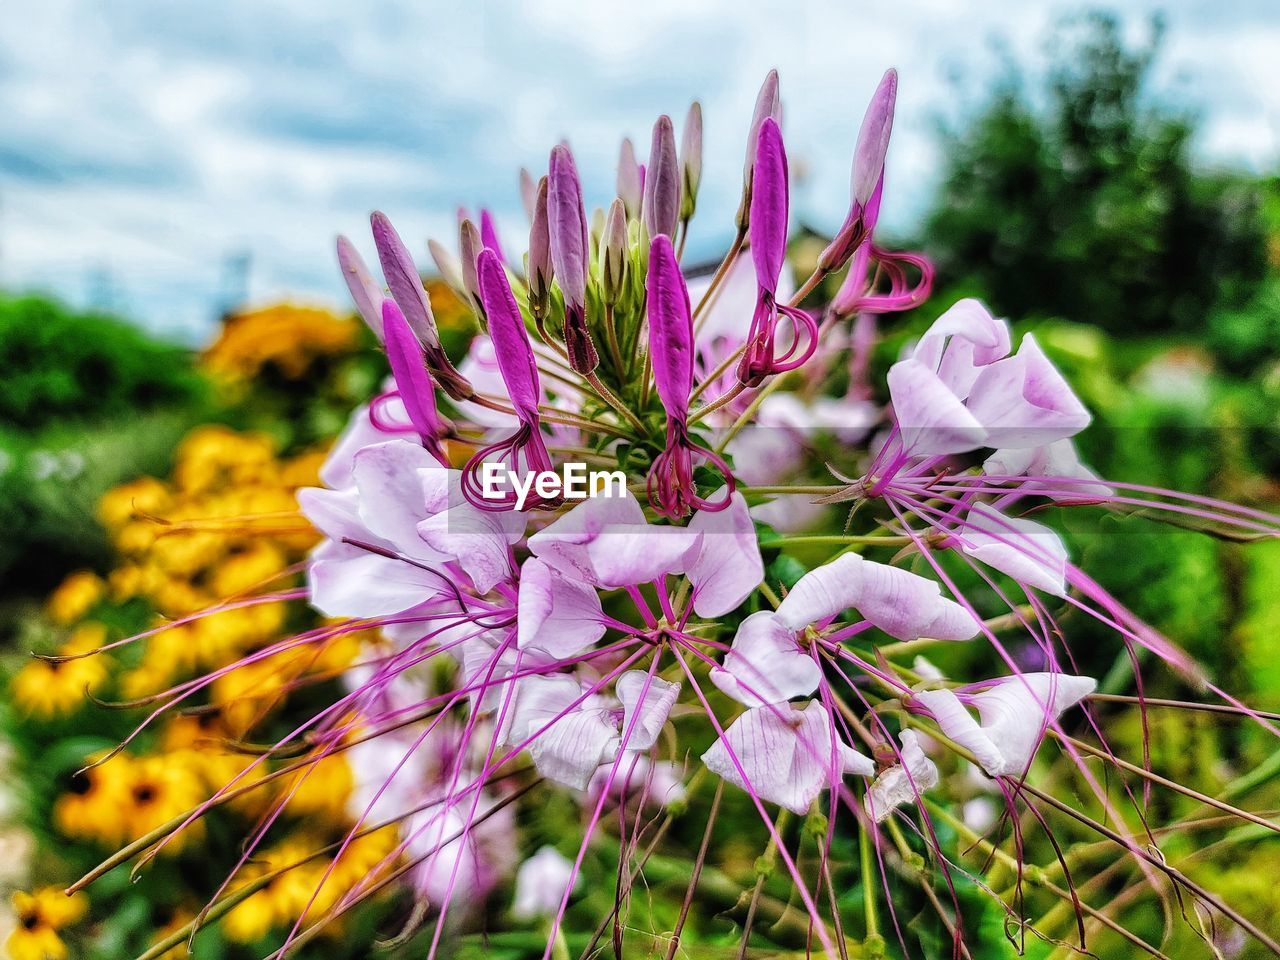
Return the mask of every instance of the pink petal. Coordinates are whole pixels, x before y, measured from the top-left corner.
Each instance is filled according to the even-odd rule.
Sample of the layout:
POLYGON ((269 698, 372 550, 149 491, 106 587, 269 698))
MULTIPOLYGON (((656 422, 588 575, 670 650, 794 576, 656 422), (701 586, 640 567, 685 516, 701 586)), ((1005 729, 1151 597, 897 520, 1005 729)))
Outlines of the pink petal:
POLYGON ((606 527, 587 545, 587 557, 596 583, 609 588, 635 585, 655 580, 665 575, 682 573, 686 568, 690 554, 697 550, 700 540, 699 535, 691 529, 647 524, 643 527, 634 525, 618 525, 606 527))
POLYGON ((888 383, 895 418, 901 431, 904 448, 916 456, 955 454, 978 449, 986 440, 986 429, 936 373, 918 359, 909 358, 893 364, 888 373, 888 383))
POLYGON ((522 566, 520 578, 517 618, 518 644, 521 648, 536 646, 559 659, 569 658, 596 642, 606 632, 600 600, 594 588, 580 581, 568 579, 537 558, 530 558, 522 566))
POLYGON ((943 734, 972 753, 980 766, 994 776, 1004 771, 1004 758, 1002 752, 985 730, 981 728, 953 691, 949 689, 938 689, 918 692, 914 696, 914 701, 932 716, 943 734))
POLYGON ((379 537, 396 545, 399 550, 413 556, 425 553, 433 556, 436 551, 428 551, 417 533, 416 526, 429 515, 426 503, 426 478, 434 473, 437 484, 446 476, 446 472, 427 451, 417 444, 404 440, 394 440, 364 448, 354 457, 353 476, 359 495, 359 515, 366 528, 379 537))
POLYGON ((985 366, 973 384, 968 405, 973 415, 987 431, 990 447, 1042 446, 1077 434, 1089 424, 1091 417, 1064 379, 1044 354, 1032 334, 1027 334, 1016 355, 985 366))
POLYGON ((567 575, 577 575, 594 584, 599 582, 588 553, 588 547, 605 528, 614 528, 626 526, 648 527, 642 507, 629 490, 621 496, 604 496, 591 498, 574 507, 558 519, 530 537, 528 543, 531 552, 567 575))

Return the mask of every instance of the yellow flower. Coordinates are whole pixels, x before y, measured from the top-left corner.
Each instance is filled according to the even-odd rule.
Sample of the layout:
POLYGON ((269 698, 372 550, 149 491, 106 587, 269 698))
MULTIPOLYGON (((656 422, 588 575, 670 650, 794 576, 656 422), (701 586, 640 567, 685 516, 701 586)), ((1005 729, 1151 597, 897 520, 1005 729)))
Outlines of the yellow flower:
POLYGON ((67 790, 58 797, 54 804, 53 817, 56 828, 69 837, 96 840, 109 845, 116 845, 124 841, 127 835, 125 820, 131 801, 133 778, 132 759, 126 754, 118 754, 100 764, 73 775, 67 790))
POLYGON ((98 505, 98 515, 109 530, 118 531, 128 523, 142 516, 159 516, 169 508, 171 496, 167 486, 159 479, 144 477, 112 489, 102 496, 98 505))
POLYGON ((90 571, 80 571, 71 574, 51 593, 46 602, 46 614, 53 622, 60 625, 67 625, 82 618, 106 593, 106 585, 102 579, 90 571))
POLYGON ((20 891, 13 893, 11 900, 17 923, 6 941, 6 950, 10 960, 64 960, 68 955, 67 947, 59 935, 60 930, 79 919, 87 908, 87 899, 82 892, 68 897, 57 887, 43 887, 31 893, 20 891))
MULTIPOLYGON (((23 713, 42 719, 48 719, 70 713, 84 705, 86 693, 93 693, 102 687, 109 675, 108 662, 102 655, 62 661, 34 659, 26 664, 11 680, 10 695, 13 702, 23 713)), ((106 627, 97 623, 85 623, 73 631, 65 644, 55 652, 57 656, 72 656, 97 649, 106 640, 106 627)))
MULTIPOLYGON (((145 756, 136 760, 133 764, 125 821, 131 838, 141 837, 178 816, 187 813, 207 797, 199 778, 180 753, 145 756)), ((203 835, 204 821, 198 820, 187 826, 165 846, 165 851, 176 854, 189 841, 203 835)))
POLYGON ((317 359, 350 353, 358 344, 359 326, 351 316, 340 316, 324 310, 287 304, 279 304, 234 315, 227 319, 218 338, 205 353, 204 364, 214 374, 230 381, 250 380, 269 366, 286 380, 302 380, 317 359))
POLYGON ((287 781, 284 788, 285 795, 289 796, 287 808, 290 813, 299 816, 320 816, 330 821, 339 821, 344 817, 353 783, 352 772, 344 754, 340 753, 321 757, 301 770, 287 781))
MULTIPOLYGON (((302 837, 291 837, 274 848, 264 851, 240 873, 237 889, 258 884, 262 886, 228 912, 224 920, 223 929, 228 938, 238 942, 251 943, 262 938, 273 929, 296 920, 318 888, 328 861, 321 857, 303 862, 320 844, 302 837)), ((322 910, 333 903, 320 903, 318 899, 312 913, 322 910)))

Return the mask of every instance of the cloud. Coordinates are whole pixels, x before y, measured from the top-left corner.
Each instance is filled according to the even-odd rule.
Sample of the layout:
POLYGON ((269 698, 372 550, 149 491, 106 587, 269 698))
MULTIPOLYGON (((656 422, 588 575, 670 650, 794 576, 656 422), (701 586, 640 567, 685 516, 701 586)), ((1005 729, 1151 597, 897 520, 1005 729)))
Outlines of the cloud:
MULTIPOLYGON (((847 201, 849 157, 865 102, 884 68, 894 63, 902 72, 901 98, 887 184, 886 219, 890 227, 908 227, 922 211, 939 162, 932 133, 938 110, 952 95, 951 76, 960 69, 981 85, 1001 68, 989 41, 1000 36, 1019 59, 1039 55, 1053 12, 1012 0, 962 6, 941 0, 910 0, 858 10, 854 4, 664 0, 638 5, 549 0, 536 4, 434 0, 429 3, 318 4, 301 0, 178 5, 159 0, 104 5, 85 0, 18 0, 27 10, 0 19, 0 111, 6 118, 6 142, 0 150, 0 283, 40 285, 82 302, 110 274, 115 304, 153 327, 195 339, 204 335, 224 295, 224 259, 245 250, 252 254, 252 293, 259 298, 293 292, 343 302, 330 248, 334 232, 348 232, 367 249, 367 211, 385 208, 408 237, 453 239, 456 206, 490 205, 514 247, 525 228, 516 187, 517 167, 541 168, 553 143, 569 137, 583 170, 589 202, 604 203, 611 194, 618 139, 629 134, 644 154, 654 116, 667 111, 680 123, 692 96, 702 99, 706 121, 706 189, 690 250, 709 256, 724 239, 740 179, 744 130, 758 83, 771 65, 782 72, 789 149, 804 178, 795 193, 796 215, 826 228, 839 223, 847 201)), ((1187 0, 1171 11, 1168 56, 1207 116, 1203 147, 1213 157, 1262 164, 1275 159, 1280 96, 1272 59, 1280 27, 1267 2, 1243 0, 1228 13, 1221 3, 1187 0)))

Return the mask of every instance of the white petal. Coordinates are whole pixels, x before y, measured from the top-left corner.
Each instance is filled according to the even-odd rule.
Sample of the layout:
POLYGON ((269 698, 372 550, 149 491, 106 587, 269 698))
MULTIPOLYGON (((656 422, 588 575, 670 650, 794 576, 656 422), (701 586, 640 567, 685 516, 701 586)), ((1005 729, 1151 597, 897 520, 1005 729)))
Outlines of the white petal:
POLYGON ((987 770, 994 775, 999 773, 1019 777, 1027 768, 1047 728, 1066 710, 1079 702, 1096 688, 1096 681, 1091 678, 1064 674, 1039 672, 1003 678, 993 687, 973 695, 972 699, 982 719, 982 726, 993 742, 999 744, 1004 760, 1003 770, 987 770))
POLYGON ((895 418, 901 432, 904 449, 917 456, 953 454, 970 451, 983 446, 987 438, 985 427, 933 370, 914 357, 896 363, 889 369, 888 382, 895 418))
POLYGON ((522 864, 517 871, 512 909, 513 914, 518 918, 527 919, 542 915, 550 916, 557 912, 573 876, 573 863, 551 846, 544 846, 522 864))
POLYGON ((987 504, 973 504, 958 534, 962 550, 966 555, 1007 575, 1023 586, 1033 587, 1055 596, 1066 596, 1066 574, 1067 552, 1060 538, 1055 532, 1031 520, 1006 516, 987 504))
POLYGON ((913 699, 930 714, 946 736, 971 752, 981 767, 994 777, 1004 772, 1005 760, 1003 752, 963 705, 955 693, 950 688, 916 692, 913 699))
POLYGON ((859 595, 854 604, 861 614, 882 630, 899 640, 911 640, 923 637, 954 641, 970 639, 980 631, 980 624, 963 606, 942 596, 939 585, 934 581, 917 575, 907 570, 872 561, 864 561, 859 595))
POLYGON ((708 768, 728 782, 799 814, 804 814, 823 789, 840 780, 846 772, 872 772, 874 767, 870 760, 843 744, 833 747, 829 716, 820 703, 812 700, 804 711, 785 705, 748 710, 732 724, 702 758, 708 768))
POLYGON ((537 646, 560 659, 571 657, 596 642, 606 631, 599 597, 593 587, 580 581, 567 578, 536 557, 530 557, 521 568, 517 615, 518 645, 522 648, 537 646))
POLYGON ((698 616, 706 618, 719 617, 737 608, 763 580, 763 567, 756 532, 743 495, 735 492, 728 507, 718 512, 699 510, 689 523, 688 529, 702 536, 696 559, 688 568, 687 575, 693 586, 693 608, 698 616))
POLYGON ((754 707, 772 703, 781 703, 793 697, 811 694, 817 688, 821 675, 820 668, 811 656, 800 648, 794 634, 776 614, 764 611, 750 615, 740 626, 722 667, 711 669, 710 678, 714 684, 727 694, 745 705, 754 707))
POLYGON ((862 588, 862 558, 856 554, 847 553, 803 575, 781 602, 776 612, 779 619, 790 629, 797 632, 803 628, 827 619, 854 605, 862 588))
POLYGON ((323 614, 332 617, 377 617, 403 612, 438 596, 443 586, 440 576, 413 564, 348 545, 329 541, 314 552, 308 571, 310 603, 323 614))
POLYGON ((656 741, 680 692, 681 686, 678 682, 670 682, 658 677, 650 677, 646 671, 635 670, 625 672, 616 679, 615 692, 624 709, 622 728, 624 737, 630 731, 625 747, 630 751, 647 751, 656 741))
POLYGON ((878 822, 885 821, 898 806, 918 803, 922 793, 937 784, 939 777, 938 769, 921 749, 916 732, 909 729, 900 734, 901 747, 900 752, 901 762, 882 773, 869 788, 866 797, 867 812, 878 822))

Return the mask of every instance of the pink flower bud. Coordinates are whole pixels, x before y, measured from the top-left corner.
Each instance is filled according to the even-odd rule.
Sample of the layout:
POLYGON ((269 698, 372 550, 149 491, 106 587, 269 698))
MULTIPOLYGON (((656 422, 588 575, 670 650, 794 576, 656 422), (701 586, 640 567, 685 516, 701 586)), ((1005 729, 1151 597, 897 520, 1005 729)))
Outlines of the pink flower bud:
POLYGON ((362 258, 348 239, 340 234, 336 242, 337 257, 344 278, 360 316, 378 338, 382 341, 382 304, 385 298, 382 286, 373 277, 362 258))
POLYGON ((548 216, 548 179, 544 176, 536 183, 529 243, 527 278, 531 310, 535 317, 545 316, 553 274, 551 257, 548 216))
POLYGON ((564 294, 566 305, 581 308, 585 307, 589 265, 588 242, 588 229, 579 176, 570 150, 563 144, 552 149, 548 182, 548 219, 550 252, 554 273, 564 294))

